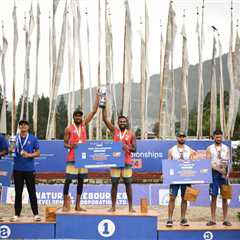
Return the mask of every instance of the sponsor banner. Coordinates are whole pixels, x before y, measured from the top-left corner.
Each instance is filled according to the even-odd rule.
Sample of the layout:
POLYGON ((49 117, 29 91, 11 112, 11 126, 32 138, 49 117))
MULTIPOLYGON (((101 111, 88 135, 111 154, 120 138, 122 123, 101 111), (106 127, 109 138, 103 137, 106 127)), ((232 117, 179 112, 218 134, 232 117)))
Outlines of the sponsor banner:
MULTIPOLYGON (((86 184, 83 191, 81 201, 81 205, 111 205, 111 184, 94 185, 90 185, 86 184)), ((52 185, 38 184, 36 188, 38 203, 42 205, 63 204, 63 184, 56 185, 52 185)), ((149 185, 138 184, 133 186, 133 205, 139 205, 140 201, 140 198, 148 197, 148 193, 149 185)), ((13 187, 5 187, 3 191, 2 202, 10 204, 14 204, 15 192, 13 187)), ((117 199, 117 205, 128 205, 127 197, 124 184, 120 184, 118 188, 117 199)), ((72 204, 75 204, 77 185, 75 184, 70 185, 69 194, 72 200, 72 204)), ((26 188, 24 188, 23 197, 23 204, 29 204, 29 199, 28 194, 26 188)))
POLYGON ((75 166, 79 168, 101 168, 118 167, 122 167, 126 166, 124 161, 125 155, 123 151, 123 146, 122 142, 104 141, 88 141, 87 143, 83 144, 78 144, 77 148, 75 148, 75 166))
POLYGON ((202 159, 200 160, 164 160, 162 161, 163 165, 163 183, 166 184, 180 184, 207 183, 211 183, 212 181, 212 172, 211 161, 209 160, 202 159))
MULTIPOLYGON (((153 206, 160 205, 168 205, 169 197, 169 185, 161 184, 133 184, 133 205, 139 205, 141 198, 149 198, 149 205, 153 206)), ((92 185, 86 184, 82 195, 81 204, 86 205, 111 205, 111 197, 110 193, 111 189, 111 185, 109 184, 92 185)), ((42 205, 46 205, 63 204, 63 184, 58 185, 40 184, 36 187, 37 193, 38 203, 42 205)), ((196 202, 192 203, 188 203, 192 206, 203 206, 210 207, 209 185, 205 184, 201 185, 194 185, 194 187, 199 189, 200 193, 196 202)), ((239 208, 240 204, 240 184, 233 184, 233 198, 229 202, 229 208, 239 208)), ((3 187, 2 202, 10 204, 14 203, 14 187, 3 187)), ((117 202, 118 205, 128 205, 127 197, 124 184, 120 184, 118 189, 117 202)), ((76 184, 71 184, 69 194, 71 197, 73 206, 75 204, 76 192, 76 184)), ((25 204, 29 203, 28 193, 24 188, 23 197, 23 203, 25 204)), ((176 200, 176 205, 179 206, 181 202, 180 190, 178 196, 176 200)), ((217 206, 221 208, 222 207, 221 198, 220 194, 218 197, 217 206)))
MULTIPOLYGON (((152 205, 168 205, 169 197, 169 185, 161 184, 152 184, 148 187, 150 187, 150 194, 151 192, 150 203, 152 205)), ((196 201, 197 202, 190 202, 189 205, 192 206, 204 206, 209 207, 210 205, 210 201, 211 199, 209 195, 209 185, 207 184, 197 184, 192 186, 200 190, 200 192, 196 201)), ((233 192, 233 198, 230 200, 228 200, 230 209, 231 208, 239 208, 240 204, 240 184, 232 184, 233 192)), ((217 200, 217 207, 222 208, 222 201, 221 196, 219 193, 217 200)), ((176 200, 176 205, 180 205, 181 202, 180 189, 176 200)))
POLYGON ((13 161, 8 159, 4 160, 6 159, 1 159, 0 162, 0 185, 5 186, 10 186, 11 176, 12 175, 13 161))
MULTIPOLYGON (((132 154, 133 165, 134 171, 141 172, 162 172, 162 160, 167 158, 167 154, 169 149, 176 144, 176 141, 170 140, 137 140, 137 152, 133 153, 132 154)), ((39 140, 40 146, 41 156, 35 159, 36 172, 64 172, 66 163, 67 154, 67 150, 63 147, 64 145, 62 140, 39 140)), ((197 158, 206 158, 206 148, 214 141, 204 140, 190 140, 185 143, 193 149, 197 151, 197 158)), ((90 169, 90 171, 106 171, 106 169, 90 169)), ((231 142, 226 140, 225 144, 231 147, 231 142)))

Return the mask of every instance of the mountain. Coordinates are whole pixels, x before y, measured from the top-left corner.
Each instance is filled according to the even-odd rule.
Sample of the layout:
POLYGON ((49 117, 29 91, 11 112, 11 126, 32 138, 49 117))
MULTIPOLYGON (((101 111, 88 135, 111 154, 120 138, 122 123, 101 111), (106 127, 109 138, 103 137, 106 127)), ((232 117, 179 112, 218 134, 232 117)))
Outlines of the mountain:
MULTIPOLYGON (((155 74, 150 77, 150 85, 149 94, 148 109, 149 125, 154 123, 158 121, 160 96, 160 78, 159 74, 155 74)), ((195 108, 197 103, 198 87, 198 77, 197 79, 198 71, 198 64, 194 65, 189 65, 189 76, 188 80, 189 96, 189 110, 193 109, 194 106, 195 108)), ((133 83, 132 90, 132 116, 132 124, 135 128, 140 125, 140 83, 133 83)), ((210 90, 211 76, 211 60, 208 60, 203 63, 203 70, 204 92, 204 98, 210 90)), ((179 119, 180 101, 181 94, 180 92, 181 68, 174 69, 176 96, 175 94, 176 104, 176 118, 179 119)), ((227 67, 227 53, 223 57, 223 69, 224 87, 225 91, 229 91, 229 79, 227 67)), ((90 112, 89 97, 89 89, 84 90, 84 112, 90 112)), ((118 83, 116 86, 116 91, 117 105, 120 106, 121 98, 122 84, 118 83)), ((219 83, 218 81, 220 73, 219 72, 219 58, 216 59, 217 67, 217 86, 219 90, 219 83)), ((75 103, 80 102, 80 92, 76 90, 75 95, 75 103)), ((64 94, 64 98, 67 104, 67 94, 64 94)), ((95 93, 96 89, 95 87, 92 92, 95 93)))

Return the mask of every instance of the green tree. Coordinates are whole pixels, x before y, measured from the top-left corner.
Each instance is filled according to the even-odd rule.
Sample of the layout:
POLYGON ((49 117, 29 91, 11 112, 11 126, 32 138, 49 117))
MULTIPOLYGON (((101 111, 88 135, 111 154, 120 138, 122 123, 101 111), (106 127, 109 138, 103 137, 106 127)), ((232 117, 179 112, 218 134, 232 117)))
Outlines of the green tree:
POLYGON ((66 129, 68 119, 67 114, 67 106, 64 100, 64 99, 63 95, 62 95, 58 104, 56 114, 56 138, 59 139, 63 139, 64 135, 65 127, 66 129))
POLYGON ((38 122, 37 135, 39 139, 45 139, 46 132, 47 126, 48 117, 49 111, 49 99, 48 97, 44 97, 44 95, 43 95, 39 98, 38 103, 38 122))

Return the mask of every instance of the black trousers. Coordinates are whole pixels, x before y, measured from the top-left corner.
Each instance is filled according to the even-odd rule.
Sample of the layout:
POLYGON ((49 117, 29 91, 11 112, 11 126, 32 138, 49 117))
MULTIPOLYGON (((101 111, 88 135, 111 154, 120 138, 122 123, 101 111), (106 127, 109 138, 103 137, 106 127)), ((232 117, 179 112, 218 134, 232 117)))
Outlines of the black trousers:
POLYGON ((38 214, 38 209, 36 193, 35 182, 35 176, 34 172, 24 171, 18 171, 14 170, 13 174, 15 187, 15 205, 14 203, 15 211, 15 215, 20 216, 22 208, 22 195, 25 181, 26 185, 28 191, 31 207, 33 214, 36 215, 38 214))

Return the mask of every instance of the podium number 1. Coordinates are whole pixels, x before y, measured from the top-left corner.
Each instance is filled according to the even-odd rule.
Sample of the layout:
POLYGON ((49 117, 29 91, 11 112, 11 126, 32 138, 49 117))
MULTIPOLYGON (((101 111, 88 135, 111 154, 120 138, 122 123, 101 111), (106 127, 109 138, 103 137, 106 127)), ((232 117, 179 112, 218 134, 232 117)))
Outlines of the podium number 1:
POLYGON ((101 220, 98 224, 98 233, 103 237, 107 237, 105 238, 109 237, 113 236, 113 235, 115 231, 115 225, 113 221, 109 219, 105 219, 101 220))
POLYGON ((103 224, 104 228, 103 234, 106 235, 104 234, 108 235, 109 233, 108 226, 108 222, 106 222, 103 224))

